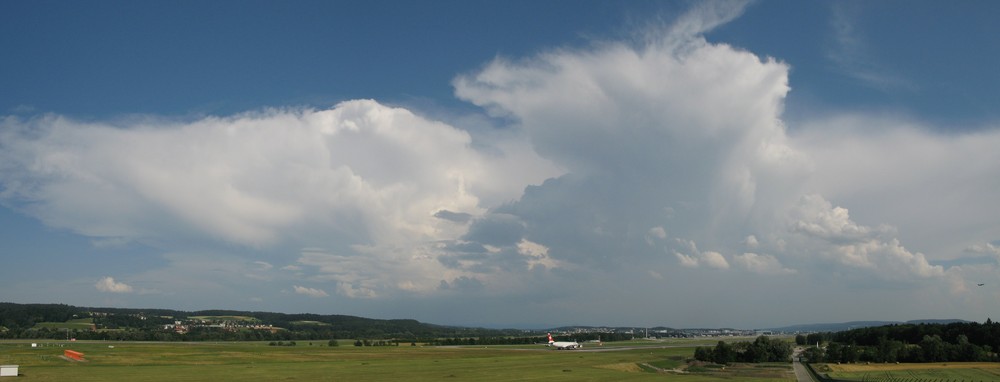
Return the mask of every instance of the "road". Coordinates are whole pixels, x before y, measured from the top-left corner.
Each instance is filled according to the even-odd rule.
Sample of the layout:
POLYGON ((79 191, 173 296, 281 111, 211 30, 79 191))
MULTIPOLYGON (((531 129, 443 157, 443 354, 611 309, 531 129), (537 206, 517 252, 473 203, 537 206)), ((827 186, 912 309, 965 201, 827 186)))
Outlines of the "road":
POLYGON ((816 382, 809 371, 808 371, 806 366, 801 363, 797 361, 793 361, 793 369, 795 373, 798 382, 816 382))
POLYGON ((798 382, 817 382, 809 371, 805 365, 798 361, 800 354, 803 350, 802 348, 796 348, 793 354, 793 370, 795 374, 796 378, 798 382))

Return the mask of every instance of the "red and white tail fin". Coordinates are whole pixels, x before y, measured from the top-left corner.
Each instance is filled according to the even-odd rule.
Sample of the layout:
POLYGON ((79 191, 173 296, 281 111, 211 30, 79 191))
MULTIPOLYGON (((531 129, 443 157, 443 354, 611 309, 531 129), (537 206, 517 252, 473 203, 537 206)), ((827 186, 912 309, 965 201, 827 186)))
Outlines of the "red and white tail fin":
POLYGON ((548 333, 548 341, 549 343, 553 343, 554 341, 552 335, 551 337, 551 333, 548 333))

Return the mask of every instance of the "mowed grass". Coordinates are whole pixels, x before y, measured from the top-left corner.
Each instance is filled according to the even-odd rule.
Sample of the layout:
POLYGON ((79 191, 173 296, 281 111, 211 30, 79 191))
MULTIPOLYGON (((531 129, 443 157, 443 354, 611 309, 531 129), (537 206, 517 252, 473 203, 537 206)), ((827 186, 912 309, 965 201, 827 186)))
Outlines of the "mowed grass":
POLYGON ((817 371, 829 374, 832 378, 848 380, 880 380, 903 379, 913 381, 991 381, 1000 380, 1000 363, 959 363, 912 363, 890 364, 848 364, 838 365, 830 364, 817 367, 817 371))
POLYGON ((79 319, 73 319, 66 322, 40 322, 35 324, 33 328, 67 329, 88 330, 93 326, 93 318, 81 318, 79 319))
POLYGON ((331 324, 317 321, 313 321, 303 320, 301 321, 295 321, 291 322, 294 324, 301 325, 307 325, 326 326, 332 326, 331 324))
POLYGON ((256 318, 247 316, 191 316, 187 319, 194 320, 217 321, 244 321, 253 322, 260 321, 256 318))
POLYGON ((73 342, 61 347, 56 343, 47 343, 41 348, 31 348, 28 342, 0 342, 0 363, 20 365, 21 381, 94 381, 117 380, 144 381, 216 381, 241 380, 328 381, 359 380, 371 381, 394 380, 421 381, 459 380, 464 381, 643 381, 647 380, 702 381, 719 380, 794 381, 789 370, 760 370, 752 366, 730 372, 673 374, 651 371, 639 365, 680 366, 678 359, 689 357, 694 350, 689 347, 658 347, 602 352, 550 350, 544 347, 526 348, 498 346, 480 347, 434 347, 416 346, 382 347, 326 346, 326 341, 300 341, 294 347, 279 347, 257 342, 199 343, 73 342), (66 348, 83 352, 88 362, 70 362, 59 357, 66 348))

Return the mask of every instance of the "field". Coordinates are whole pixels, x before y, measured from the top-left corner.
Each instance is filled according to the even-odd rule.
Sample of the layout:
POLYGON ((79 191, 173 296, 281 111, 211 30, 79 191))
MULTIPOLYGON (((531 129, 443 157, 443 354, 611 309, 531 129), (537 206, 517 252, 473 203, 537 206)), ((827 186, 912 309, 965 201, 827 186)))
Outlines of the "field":
POLYGON ((240 321, 255 322, 260 320, 253 317, 243 316, 192 316, 187 319, 193 320, 216 321, 240 321))
POLYGON ((291 323, 299 325, 306 325, 325 326, 330 326, 332 325, 327 323, 316 321, 294 321, 291 323))
POLYGON ((89 330, 93 325, 93 318, 82 318, 80 319, 73 319, 66 322, 40 322, 35 324, 34 328, 66 329, 89 330))
POLYGON ((830 377, 840 380, 873 381, 904 381, 921 382, 944 381, 1000 381, 1000 363, 928 363, 926 364, 867 364, 817 365, 816 372, 827 373, 830 377))
MULTIPOLYGON (((698 366, 687 372, 670 371, 689 366, 683 361, 692 354, 693 348, 686 344, 646 343, 642 346, 612 351, 555 351, 542 346, 439 347, 422 346, 353 347, 350 341, 341 341, 340 347, 327 347, 325 341, 298 341, 296 346, 272 346, 258 342, 188 343, 92 342, 47 342, 35 349, 26 341, 0 341, 0 364, 20 364, 20 381, 93 381, 116 380, 144 381, 267 380, 393 380, 424 381, 454 380, 471 381, 634 381, 657 380, 680 381, 742 380, 759 381, 794 381, 789 364, 731 366, 726 368, 698 366), (66 348, 84 353, 86 362, 70 362, 60 357, 66 348)), ((617 345, 608 344, 603 349, 614 349, 617 345)))

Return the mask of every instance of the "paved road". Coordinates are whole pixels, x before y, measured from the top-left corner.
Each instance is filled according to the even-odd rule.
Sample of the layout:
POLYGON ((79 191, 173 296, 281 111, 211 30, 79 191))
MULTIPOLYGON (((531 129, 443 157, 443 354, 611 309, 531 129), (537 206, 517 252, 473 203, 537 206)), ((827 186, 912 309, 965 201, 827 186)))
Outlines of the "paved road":
POLYGON ((796 376, 798 382, 817 382, 807 368, 807 366, 798 361, 799 358, 804 349, 800 347, 795 348, 792 356, 793 358, 793 370, 796 376))
POLYGON ((796 376, 798 382, 816 382, 810 372, 808 371, 806 366, 796 360, 797 361, 793 361, 793 369, 796 376))

